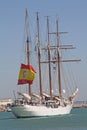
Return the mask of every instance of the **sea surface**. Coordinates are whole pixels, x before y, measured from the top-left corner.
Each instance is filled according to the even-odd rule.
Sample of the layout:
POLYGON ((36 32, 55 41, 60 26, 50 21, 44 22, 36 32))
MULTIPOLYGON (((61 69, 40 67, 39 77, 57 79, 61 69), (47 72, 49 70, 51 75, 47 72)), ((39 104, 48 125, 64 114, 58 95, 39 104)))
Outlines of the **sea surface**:
POLYGON ((15 118, 15 116, 10 112, 0 112, 0 130, 87 130, 87 108, 73 108, 71 112, 71 114, 63 116, 50 117, 42 118, 21 118, 19 119, 15 118))

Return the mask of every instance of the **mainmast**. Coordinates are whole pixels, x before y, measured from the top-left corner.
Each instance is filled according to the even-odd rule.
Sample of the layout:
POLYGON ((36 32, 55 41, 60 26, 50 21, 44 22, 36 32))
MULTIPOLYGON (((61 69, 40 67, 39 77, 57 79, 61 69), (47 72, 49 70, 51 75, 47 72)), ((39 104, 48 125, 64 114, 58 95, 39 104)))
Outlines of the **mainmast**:
POLYGON ((50 42, 49 33, 50 35, 49 30, 49 20, 47 15, 47 25, 48 37, 48 43, 47 47, 48 51, 48 58, 49 70, 49 79, 50 91, 50 96, 52 99, 52 85, 51 80, 52 82, 51 77, 51 63, 50 59, 51 61, 50 50, 50 42))
POLYGON ((38 53, 38 58, 39 70, 39 79, 40 91, 40 95, 42 98, 42 84, 41 71, 41 62, 40 64, 41 59, 40 48, 40 41, 39 28, 39 22, 38 11, 37 14, 37 39, 38 37, 37 41, 38 39, 37 43, 38 53))
MULTIPOLYGON (((29 66, 30 62, 30 43, 29 39, 30 41, 29 36, 29 29, 28 31, 29 27, 28 16, 27 8, 26 11, 26 15, 25 19, 26 29, 27 41, 26 39, 27 49, 27 63, 29 66)), ((31 95, 31 85, 29 83, 28 87, 29 85, 29 91, 28 89, 29 92, 30 97, 31 95)))

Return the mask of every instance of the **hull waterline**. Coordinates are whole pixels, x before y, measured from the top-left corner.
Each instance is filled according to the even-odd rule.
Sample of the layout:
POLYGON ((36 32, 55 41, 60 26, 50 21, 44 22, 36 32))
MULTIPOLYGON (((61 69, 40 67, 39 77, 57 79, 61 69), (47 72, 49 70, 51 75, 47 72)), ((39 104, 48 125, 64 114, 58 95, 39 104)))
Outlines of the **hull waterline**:
POLYGON ((20 105, 18 106, 13 106, 12 109, 13 114, 18 118, 22 118, 29 117, 27 118, 31 117, 35 117, 46 116, 51 116, 62 115, 69 114, 72 108, 72 105, 62 106, 57 107, 59 108, 54 108, 43 106, 36 106, 24 105, 20 105))

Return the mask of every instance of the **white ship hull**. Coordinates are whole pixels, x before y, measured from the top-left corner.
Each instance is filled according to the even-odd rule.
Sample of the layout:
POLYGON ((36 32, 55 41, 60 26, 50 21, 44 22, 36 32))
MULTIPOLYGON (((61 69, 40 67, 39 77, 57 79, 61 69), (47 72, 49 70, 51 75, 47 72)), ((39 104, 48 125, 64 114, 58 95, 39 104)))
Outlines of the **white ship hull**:
POLYGON ((31 117, 47 116, 49 116, 62 115, 69 114, 72 108, 72 104, 70 104, 66 106, 59 106, 58 108, 54 108, 43 106, 37 106, 27 105, 23 105, 13 106, 12 109, 13 114, 18 118, 31 117))

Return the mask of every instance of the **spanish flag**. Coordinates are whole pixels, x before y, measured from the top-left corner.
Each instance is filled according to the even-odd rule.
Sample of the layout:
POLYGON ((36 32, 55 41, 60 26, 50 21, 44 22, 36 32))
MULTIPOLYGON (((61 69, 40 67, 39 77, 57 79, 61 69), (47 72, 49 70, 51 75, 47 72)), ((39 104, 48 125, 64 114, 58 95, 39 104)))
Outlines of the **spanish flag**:
POLYGON ((35 79, 36 72, 32 66, 30 65, 21 64, 20 72, 19 72, 18 85, 23 84, 30 84, 31 85, 32 84, 34 79, 35 79))

